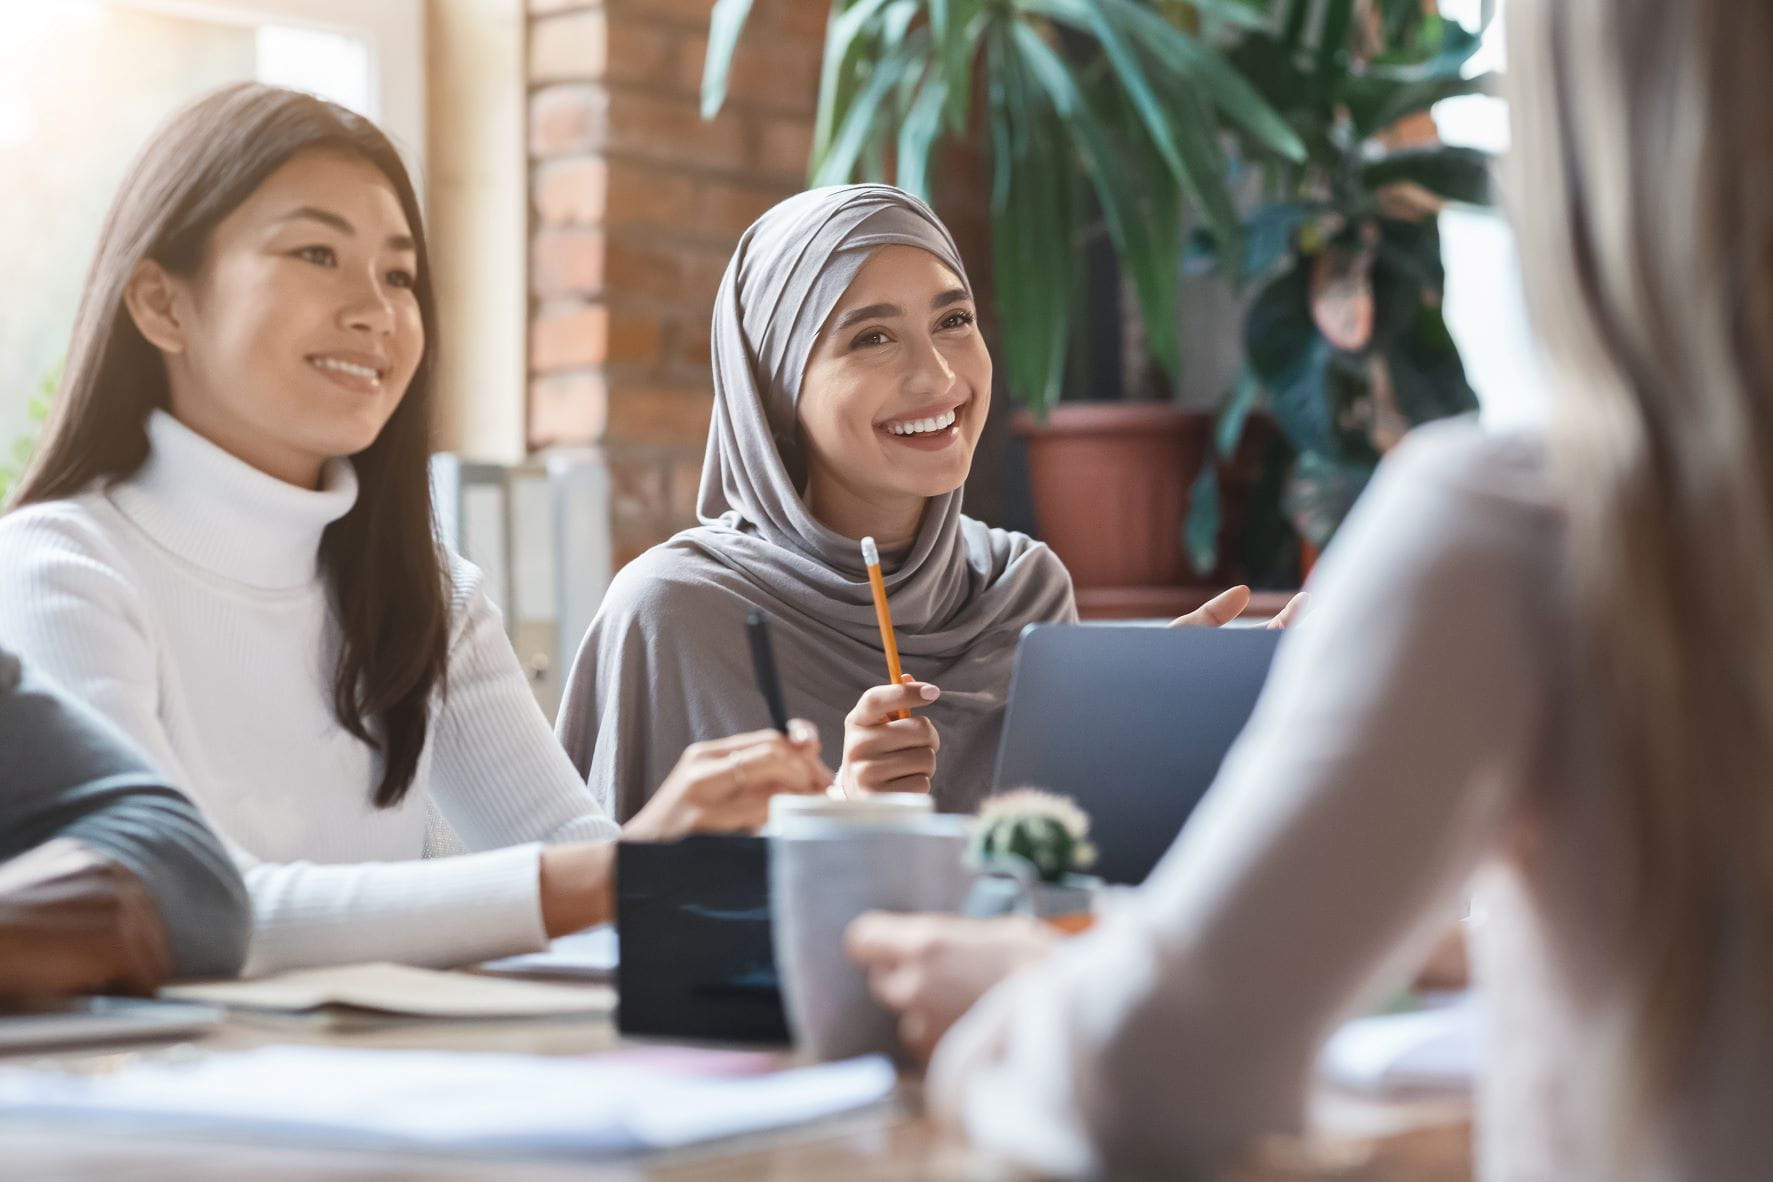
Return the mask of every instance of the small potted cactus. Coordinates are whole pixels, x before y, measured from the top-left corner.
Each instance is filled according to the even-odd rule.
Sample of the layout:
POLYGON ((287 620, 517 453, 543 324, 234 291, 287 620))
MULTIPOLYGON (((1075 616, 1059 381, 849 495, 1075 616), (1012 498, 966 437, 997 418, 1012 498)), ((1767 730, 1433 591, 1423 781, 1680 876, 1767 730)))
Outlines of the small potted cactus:
POLYGON ((1094 861, 1095 849, 1088 841, 1089 819, 1070 798, 1044 791, 1024 788, 1005 792, 987 801, 980 810, 969 841, 968 858, 980 873, 966 909, 972 915, 1027 914, 1068 930, 1081 930, 1090 924, 1102 879, 1081 873, 1094 861))

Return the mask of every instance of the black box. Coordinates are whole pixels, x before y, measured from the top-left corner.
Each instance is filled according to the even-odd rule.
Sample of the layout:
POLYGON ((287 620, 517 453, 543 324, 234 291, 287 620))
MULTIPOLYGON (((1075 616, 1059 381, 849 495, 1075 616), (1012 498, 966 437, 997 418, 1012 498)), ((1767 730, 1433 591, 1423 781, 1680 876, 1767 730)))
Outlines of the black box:
POLYGON ((752 836, 695 835, 671 843, 619 842, 616 861, 617 923, 619 944, 617 1029, 623 1034, 704 1040, 785 1044, 789 1039, 772 951, 767 839, 752 836))

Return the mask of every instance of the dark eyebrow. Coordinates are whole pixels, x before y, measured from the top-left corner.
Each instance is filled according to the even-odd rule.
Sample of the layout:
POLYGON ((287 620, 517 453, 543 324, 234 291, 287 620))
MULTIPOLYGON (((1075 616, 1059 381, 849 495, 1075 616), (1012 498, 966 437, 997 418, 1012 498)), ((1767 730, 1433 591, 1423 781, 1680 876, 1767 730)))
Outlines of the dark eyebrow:
POLYGON ((900 317, 904 315, 903 309, 893 304, 877 303, 854 309, 844 314, 833 326, 833 332, 838 332, 855 323, 868 319, 900 317))
MULTIPOLYGON (((319 222, 347 236, 355 237, 355 227, 344 217, 334 212, 311 206, 302 206, 278 219, 279 223, 302 219, 319 222)), ((410 251, 415 250, 415 242, 409 235, 391 235, 385 243, 390 249, 410 251)))
POLYGON ((958 302, 963 302, 969 299, 969 293, 963 289, 955 288, 944 292, 935 297, 932 303, 932 309, 939 309, 958 302))

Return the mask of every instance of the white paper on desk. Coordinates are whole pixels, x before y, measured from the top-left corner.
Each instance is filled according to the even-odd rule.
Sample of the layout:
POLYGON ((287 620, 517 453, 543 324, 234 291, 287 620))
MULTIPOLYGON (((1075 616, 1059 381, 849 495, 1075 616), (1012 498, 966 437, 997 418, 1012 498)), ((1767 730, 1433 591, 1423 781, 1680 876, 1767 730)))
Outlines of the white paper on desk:
POLYGON ((312 1143, 438 1151, 603 1156, 666 1148, 804 1123, 876 1103, 891 1094, 897 1079, 891 1063, 879 1056, 767 1074, 736 1077, 699 1077, 593 1056, 562 1058, 523 1055, 275 1046, 175 1062, 146 1060, 113 1075, 85 1076, 33 1068, 0 1068, 0 1109, 9 1117, 96 1122, 212 1136, 269 1136, 312 1143))
POLYGON ((1388 1096, 1469 1095, 1481 1065, 1479 1001, 1469 992, 1446 1002, 1411 1012, 1363 1017, 1347 1022, 1331 1036, 1319 1057, 1319 1077, 1351 1089, 1388 1096))
POLYGON ((619 962, 619 949, 616 931, 613 925, 603 924, 553 940, 546 951, 518 955, 487 962, 478 967, 483 971, 550 975, 602 979, 614 974, 619 962))
POLYGON ((607 1011, 614 1002, 608 990, 509 980, 381 963, 293 971, 251 980, 174 985, 160 990, 160 996, 231 1007, 301 1012, 333 1004, 413 1016, 443 1018, 533 1017, 607 1011))

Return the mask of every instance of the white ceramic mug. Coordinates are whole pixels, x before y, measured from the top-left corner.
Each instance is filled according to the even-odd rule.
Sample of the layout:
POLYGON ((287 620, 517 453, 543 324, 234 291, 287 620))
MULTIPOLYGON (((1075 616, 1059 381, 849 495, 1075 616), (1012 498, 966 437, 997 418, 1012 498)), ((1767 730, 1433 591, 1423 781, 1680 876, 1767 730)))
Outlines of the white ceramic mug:
POLYGON ((820 1061, 896 1050, 896 1020, 873 1001, 863 972, 844 955, 843 934, 854 918, 869 910, 955 912, 966 898, 973 876, 964 859, 971 818, 934 814, 928 796, 885 795, 853 800, 780 796, 773 799, 769 828, 771 904, 774 952, 788 1023, 798 1049, 820 1061))

